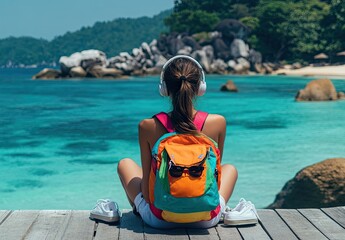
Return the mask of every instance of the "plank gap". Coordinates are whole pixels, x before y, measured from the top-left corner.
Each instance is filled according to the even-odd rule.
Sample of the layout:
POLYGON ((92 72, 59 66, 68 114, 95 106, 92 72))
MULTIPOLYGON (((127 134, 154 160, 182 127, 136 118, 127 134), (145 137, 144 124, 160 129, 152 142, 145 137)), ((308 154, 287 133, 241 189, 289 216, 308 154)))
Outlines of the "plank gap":
POLYGON ((343 228, 335 221, 326 214, 319 209, 298 209, 299 212, 303 215, 321 232, 328 238, 331 239, 343 239, 345 236, 345 229, 343 228))
POLYGON ((13 210, 10 210, 4 218, 0 221, 0 225, 12 214, 13 210))
POLYGON ((334 208, 321 208, 321 211, 325 213, 328 216, 334 221, 338 224, 345 229, 345 207, 336 207, 334 208))
POLYGON ((288 228, 289 230, 290 228, 290 230, 297 239, 299 239, 299 237, 297 235, 290 226, 285 220, 276 210, 277 209, 273 209, 274 211, 278 216, 285 224, 288 228))
POLYGON ((316 224, 311 221, 311 219, 310 219, 304 214, 299 210, 301 209, 296 209, 298 213, 299 212, 306 220, 307 218, 308 223, 309 221, 311 225, 312 224, 315 228, 316 229, 323 235, 324 235, 325 238, 329 239, 329 238, 316 224))
POLYGON ((27 237, 31 230, 33 226, 38 220, 38 215, 39 217, 41 210, 36 216, 34 220, 35 221, 32 221, 31 225, 29 227, 23 237, 24 240, 26 237, 27 237))
POLYGON ((305 217, 299 212, 295 209, 276 209, 277 213, 283 218, 284 218, 286 223, 291 227, 292 231, 296 234, 299 239, 329 239, 317 228, 305 217))

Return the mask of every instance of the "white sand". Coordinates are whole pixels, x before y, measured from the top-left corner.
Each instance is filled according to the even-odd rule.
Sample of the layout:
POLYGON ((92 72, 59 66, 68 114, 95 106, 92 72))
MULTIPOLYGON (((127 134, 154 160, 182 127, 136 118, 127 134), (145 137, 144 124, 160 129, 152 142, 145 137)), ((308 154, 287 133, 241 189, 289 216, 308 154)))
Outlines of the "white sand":
POLYGON ((340 77, 344 77, 345 79, 345 65, 339 65, 337 66, 322 66, 318 67, 310 66, 299 69, 280 69, 272 73, 273 74, 297 75, 302 76, 325 76, 332 77, 330 76, 340 77))

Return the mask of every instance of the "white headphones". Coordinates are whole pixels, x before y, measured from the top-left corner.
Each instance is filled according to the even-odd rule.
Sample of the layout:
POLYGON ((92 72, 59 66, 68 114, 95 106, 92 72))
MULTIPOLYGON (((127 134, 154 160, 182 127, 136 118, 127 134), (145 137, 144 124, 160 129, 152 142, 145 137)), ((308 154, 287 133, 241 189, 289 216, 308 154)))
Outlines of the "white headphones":
POLYGON ((199 86, 198 93, 197 95, 200 96, 204 95, 205 92, 207 87, 205 79, 205 75, 201 65, 193 58, 189 56, 185 55, 177 55, 177 56, 170 58, 163 66, 160 78, 159 88, 159 92, 161 96, 169 96, 165 81, 164 80, 164 76, 165 70, 172 61, 178 58, 183 58, 188 59, 195 63, 201 71, 202 75, 201 81, 199 86))

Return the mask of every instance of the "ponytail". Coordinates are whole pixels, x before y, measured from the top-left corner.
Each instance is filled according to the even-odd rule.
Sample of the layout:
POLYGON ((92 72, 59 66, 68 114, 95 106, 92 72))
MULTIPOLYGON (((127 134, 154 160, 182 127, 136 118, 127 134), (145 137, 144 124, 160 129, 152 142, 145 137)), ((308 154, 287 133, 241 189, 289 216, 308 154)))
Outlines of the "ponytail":
POLYGON ((171 119, 176 131, 182 133, 197 133, 197 130, 193 122, 193 99, 194 91, 190 83, 186 81, 182 81, 180 90, 172 96, 172 101, 173 109, 171 115, 171 119))
POLYGON ((176 132, 183 133, 187 133, 194 134, 198 133, 197 129, 193 122, 193 100, 197 94, 199 87, 200 81, 202 74, 198 67, 195 63, 190 60, 182 58, 179 58, 170 63, 165 71, 164 76, 164 80, 166 84, 168 90, 169 96, 171 96, 172 101, 173 109, 171 113, 171 119, 176 132))

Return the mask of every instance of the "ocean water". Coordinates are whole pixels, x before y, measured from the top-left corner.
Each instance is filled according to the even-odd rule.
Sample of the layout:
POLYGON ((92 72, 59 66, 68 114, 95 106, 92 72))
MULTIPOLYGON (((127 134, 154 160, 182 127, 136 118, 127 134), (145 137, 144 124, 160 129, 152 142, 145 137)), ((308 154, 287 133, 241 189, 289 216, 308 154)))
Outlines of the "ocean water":
MULTIPOLYGON (((161 110, 170 111, 169 100, 160 97, 157 91, 158 76, 132 78, 127 80, 97 80, 93 79, 77 80, 30 80, 31 76, 36 73, 38 69, 0 69, 0 209, 91 209, 99 198, 110 198, 117 201, 121 208, 130 208, 116 171, 118 161, 125 157, 133 158, 139 163, 139 151, 137 135, 137 125, 141 119, 150 117, 161 110)), ((251 200, 261 209, 272 202, 285 183, 304 167, 328 158, 345 157, 345 139, 344 135, 345 101, 302 103, 293 102, 297 91, 313 78, 277 76, 213 76, 207 76, 208 90, 205 96, 197 99, 197 109, 224 115, 227 120, 227 132, 223 162, 234 164, 239 172, 239 178, 229 206, 233 206, 242 197, 251 200), (229 79, 233 79, 239 89, 239 93, 225 93, 219 91, 220 86, 229 79)), ((338 91, 345 91, 345 80, 338 79, 333 81, 338 91)))

